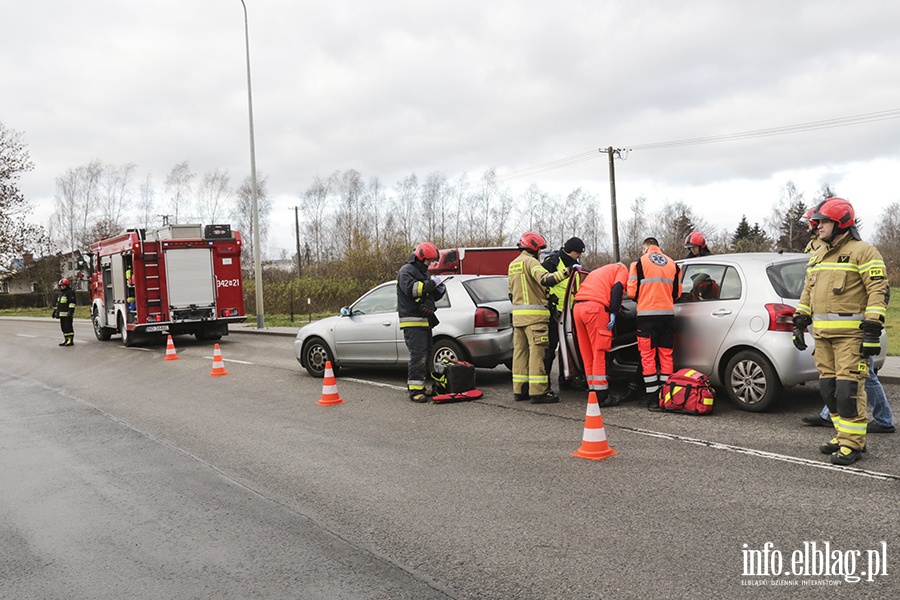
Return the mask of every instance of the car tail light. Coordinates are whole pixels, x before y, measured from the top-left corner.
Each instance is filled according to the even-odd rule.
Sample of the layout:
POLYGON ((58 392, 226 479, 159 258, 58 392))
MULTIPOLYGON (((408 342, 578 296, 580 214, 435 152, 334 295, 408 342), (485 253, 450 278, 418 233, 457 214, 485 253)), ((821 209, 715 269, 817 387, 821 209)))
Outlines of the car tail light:
POLYGON ((792 319, 795 312, 795 308, 789 305, 781 304, 766 304, 765 307, 769 315, 769 321, 768 330, 773 331, 793 331, 793 324, 792 319))
POLYGON ((477 307, 475 313, 475 328, 484 327, 489 327, 494 328, 499 327, 500 320, 499 313, 493 309, 482 307, 477 307))
POLYGON ((239 316, 239 310, 236 308, 223 308, 220 312, 222 317, 228 317, 239 316))

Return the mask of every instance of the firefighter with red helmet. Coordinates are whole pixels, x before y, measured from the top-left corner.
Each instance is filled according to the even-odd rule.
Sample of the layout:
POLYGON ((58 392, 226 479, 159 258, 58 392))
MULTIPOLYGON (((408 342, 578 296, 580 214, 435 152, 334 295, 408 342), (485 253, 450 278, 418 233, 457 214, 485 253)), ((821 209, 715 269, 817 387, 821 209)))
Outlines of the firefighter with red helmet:
POLYGON ((548 289, 569 277, 572 269, 566 268, 551 273, 544 268, 539 260, 539 252, 547 246, 545 239, 537 232, 525 232, 516 245, 521 251, 520 255, 511 262, 508 268, 508 286, 512 308, 513 336, 513 361, 512 372, 514 399, 518 401, 529 400, 533 403, 557 403, 559 399, 549 388, 549 380, 544 365, 544 358, 549 342, 549 325, 550 315, 548 289))
POLYGON ((399 316, 399 322, 409 354, 407 387, 410 400, 419 403, 427 402, 430 398, 431 387, 426 387, 426 381, 430 381, 433 365, 428 364, 433 345, 433 327, 439 323, 435 314, 437 301, 445 295, 446 289, 439 275, 431 276, 427 266, 439 258, 438 248, 432 242, 421 242, 397 274, 397 305, 399 316))
POLYGON ((642 243, 643 254, 638 260, 631 264, 627 286, 627 295, 636 301, 637 343, 640 352, 646 404, 650 407, 658 404, 660 388, 674 371, 673 349, 674 345, 674 301, 681 296, 680 269, 674 261, 662 252, 656 238, 648 237, 642 243))
POLYGON ((819 239, 822 243, 810 259, 804 287, 794 318, 793 344, 802 351, 807 348, 804 332, 811 324, 815 347, 814 357, 819 375, 820 392, 830 412, 837 435, 819 447, 822 453, 831 455, 832 464, 849 465, 858 460, 866 448, 867 418, 864 384, 869 368, 869 359, 880 352, 880 336, 884 323, 889 286, 884 261, 876 248, 861 240, 855 224, 855 214, 851 204, 842 198, 829 198, 822 203, 809 218, 815 221, 819 239))
POLYGON ((714 254, 708 249, 705 235, 698 231, 693 231, 685 238, 684 247, 689 250, 684 259, 696 257, 708 256, 714 254))
POLYGON ((76 297, 67 278, 63 278, 58 281, 59 295, 57 301, 56 307, 53 312, 52 316, 59 319, 61 330, 64 336, 64 340, 58 346, 69 347, 74 345, 74 329, 73 324, 76 302, 76 297))

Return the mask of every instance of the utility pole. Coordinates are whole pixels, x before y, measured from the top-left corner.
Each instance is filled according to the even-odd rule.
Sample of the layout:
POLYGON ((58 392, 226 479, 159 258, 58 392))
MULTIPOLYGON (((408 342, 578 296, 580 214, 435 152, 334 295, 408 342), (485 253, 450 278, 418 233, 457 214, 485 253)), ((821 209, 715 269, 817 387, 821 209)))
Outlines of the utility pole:
MULTIPOLYGON (((614 261, 620 262, 620 251, 618 229, 617 206, 616 198, 615 177, 614 159, 617 154, 621 158, 621 149, 615 149, 610 145, 605 151, 608 155, 610 188, 611 208, 611 225, 613 244, 614 261)), ((604 152, 601 148, 600 152, 604 152)))
POLYGON ((299 278, 302 272, 301 267, 301 258, 300 239, 299 216, 299 208, 300 207, 296 206, 292 208, 295 213, 295 235, 296 245, 297 267, 297 274, 299 278))

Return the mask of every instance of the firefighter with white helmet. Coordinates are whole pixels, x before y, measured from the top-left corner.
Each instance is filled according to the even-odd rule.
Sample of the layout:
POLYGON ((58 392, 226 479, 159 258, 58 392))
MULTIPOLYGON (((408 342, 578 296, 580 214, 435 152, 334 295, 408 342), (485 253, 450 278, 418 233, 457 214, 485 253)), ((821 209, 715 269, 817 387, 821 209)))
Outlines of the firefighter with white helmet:
POLYGON ((431 276, 427 266, 439 258, 438 248, 432 242, 421 242, 397 274, 397 304, 399 316, 399 325, 403 333, 405 342, 410 354, 407 385, 410 400, 419 403, 427 402, 430 398, 430 388, 426 388, 426 381, 431 379, 432 365, 427 364, 433 345, 432 329, 439 323, 435 314, 437 301, 445 295, 446 289, 439 276, 431 276))
POLYGON ((558 402, 559 398, 549 390, 549 382, 543 361, 549 342, 549 325, 550 315, 548 289, 571 275, 569 268, 549 273, 539 262, 539 252, 548 245, 542 235, 534 232, 525 232, 519 240, 517 246, 521 251, 520 255, 511 262, 508 268, 508 286, 512 308, 513 336, 513 360, 512 373, 514 397, 516 401, 529 400, 533 403, 549 403, 558 402))
POLYGON ((816 343, 814 356, 819 374, 820 391, 830 412, 837 435, 820 446, 820 452, 831 455, 832 464, 849 465, 858 460, 866 448, 867 417, 864 384, 869 368, 869 358, 880 353, 880 334, 883 328, 889 285, 882 256, 872 245, 862 241, 856 228, 854 210, 849 202, 840 198, 828 198, 810 216, 810 221, 815 221, 819 239, 823 243, 814 252, 810 260, 804 287, 794 318, 794 345, 801 351, 807 348, 804 332, 809 325, 816 343))
POLYGON ((59 319, 61 330, 64 336, 64 340, 58 345, 64 347, 70 347, 74 345, 74 331, 73 322, 76 303, 76 297, 67 278, 63 278, 58 281, 59 295, 57 301, 56 307, 53 312, 52 316, 59 319))

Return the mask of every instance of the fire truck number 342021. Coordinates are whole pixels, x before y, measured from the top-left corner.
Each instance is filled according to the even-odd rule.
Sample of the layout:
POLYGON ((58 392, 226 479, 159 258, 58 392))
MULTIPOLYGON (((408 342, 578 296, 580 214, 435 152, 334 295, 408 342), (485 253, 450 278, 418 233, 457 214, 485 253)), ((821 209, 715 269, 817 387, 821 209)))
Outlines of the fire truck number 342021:
POLYGON ((216 284, 217 288, 226 287, 236 287, 240 286, 240 279, 220 279, 216 278, 216 284))

